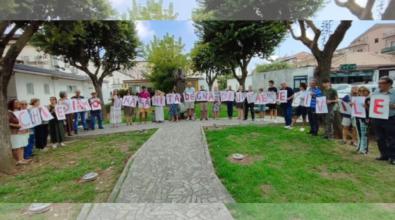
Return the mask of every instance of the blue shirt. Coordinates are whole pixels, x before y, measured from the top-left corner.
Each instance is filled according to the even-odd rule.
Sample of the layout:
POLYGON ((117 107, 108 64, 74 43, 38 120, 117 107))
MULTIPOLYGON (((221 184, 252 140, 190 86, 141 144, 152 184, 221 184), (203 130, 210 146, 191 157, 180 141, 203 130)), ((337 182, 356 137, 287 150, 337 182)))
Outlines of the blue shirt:
MULTIPOLYGON (((315 94, 316 97, 322 97, 322 94, 320 88, 319 90, 317 86, 315 89, 311 89, 311 87, 308 91, 315 94)), ((315 109, 316 107, 316 98, 311 97, 311 102, 310 107, 311 109, 315 109)))
MULTIPOLYGON (((347 95, 343 97, 342 100, 342 101, 346 103, 350 103, 351 101, 350 97, 351 96, 347 95)), ((347 118, 351 118, 351 115, 347 114, 343 114, 342 113, 343 117, 347 118)))
POLYGON ((186 93, 194 93, 196 91, 194 87, 188 88, 188 86, 185 90, 186 93))
MULTIPOLYGON (((382 94, 378 88, 376 91, 371 94, 374 95, 389 95, 390 97, 390 104, 395 104, 395 89, 391 89, 388 93, 384 94, 383 92, 382 94)), ((394 116, 395 116, 395 109, 391 109, 390 107, 389 112, 389 117, 394 116)))

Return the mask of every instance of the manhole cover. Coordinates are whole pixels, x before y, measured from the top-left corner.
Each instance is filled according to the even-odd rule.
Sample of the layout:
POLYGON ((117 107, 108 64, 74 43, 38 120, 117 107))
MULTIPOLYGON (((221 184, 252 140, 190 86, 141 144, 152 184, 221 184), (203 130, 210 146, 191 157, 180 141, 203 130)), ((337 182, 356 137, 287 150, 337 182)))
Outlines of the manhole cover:
POLYGON ((29 207, 29 211, 32 213, 43 213, 48 211, 52 208, 52 204, 50 203, 35 203, 37 204, 33 204, 29 207))
POLYGON ((90 173, 89 173, 83 176, 83 181, 93 181, 97 179, 98 177, 98 173, 92 172, 90 173))
POLYGON ((237 160, 241 160, 245 157, 241 154, 235 154, 234 153, 233 158, 237 160))

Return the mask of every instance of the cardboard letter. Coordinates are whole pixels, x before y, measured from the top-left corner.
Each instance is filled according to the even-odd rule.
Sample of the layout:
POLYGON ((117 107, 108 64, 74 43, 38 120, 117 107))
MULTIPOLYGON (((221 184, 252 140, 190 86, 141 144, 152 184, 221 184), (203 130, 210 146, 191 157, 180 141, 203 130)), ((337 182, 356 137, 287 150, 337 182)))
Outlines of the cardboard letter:
POLYGON ((257 94, 253 92, 249 92, 248 94, 247 92, 247 101, 249 104, 254 103, 254 102, 256 98, 257 94))
POLYGON ((34 127, 31 121, 30 115, 28 111, 26 110, 20 110, 22 111, 13 112, 16 117, 18 118, 19 122, 19 123, 22 127, 21 126, 20 130, 25 130, 34 127))
POLYGON ((167 94, 166 97, 167 100, 166 100, 168 104, 174 104, 174 100, 175 94, 167 94))
POLYGON ((100 99, 98 98, 93 99, 91 100, 92 104, 91 103, 92 109, 93 110, 101 110, 101 108, 100 99))
POLYGON ((49 121, 55 118, 50 113, 47 108, 48 107, 43 106, 45 107, 40 107, 40 109, 41 117, 43 121, 49 121))
POLYGON ((310 107, 311 103, 311 94, 310 92, 306 92, 304 96, 304 106, 306 107, 310 107))
POLYGON ((234 93, 235 95, 234 91, 228 91, 228 101, 234 101, 235 100, 234 93))
POLYGON ((372 95, 371 98, 369 110, 369 117, 371 118, 384 119, 388 119, 389 117, 389 110, 390 100, 388 95, 372 95))
POLYGON ((32 108, 30 111, 31 123, 32 121, 33 126, 37 126, 41 124, 42 122, 42 120, 40 116, 40 112, 38 108, 32 108))
POLYGON ((340 112, 343 114, 346 114, 351 115, 352 113, 352 109, 349 103, 343 102, 344 101, 339 101, 338 103, 340 112))
POLYGON ((208 95, 207 101, 210 102, 214 102, 215 100, 215 96, 214 92, 209 92, 208 95))
POLYGON ((279 93, 279 97, 280 103, 287 103, 287 90, 280 90, 279 93))
POLYGON ((58 120, 64 120, 66 119, 63 106, 61 105, 56 105, 55 108, 55 113, 57 117, 58 120))
POLYGON ((70 114, 74 113, 72 106, 73 105, 73 101, 71 100, 66 100, 64 101, 60 101, 59 104, 63 105, 64 109, 64 113, 66 114, 70 114))
POLYGON ((228 100, 227 92, 220 92, 220 98, 221 102, 229 101, 228 100))
POLYGON ((119 98, 114 100, 114 104, 113 109, 117 110, 121 110, 122 106, 122 100, 123 99, 119 98))
POLYGON ((237 92, 236 95, 236 103, 240 103, 244 102, 245 98, 246 98, 245 94, 241 92, 237 92))
POLYGON ((181 95, 180 94, 176 94, 174 98, 174 104, 178 104, 181 103, 181 95))
POLYGON ((275 92, 268 92, 267 95, 267 103, 270 104, 277 104, 276 96, 277 98, 277 96, 275 92))
POLYGON ((296 93, 295 92, 293 99, 292 106, 295 107, 301 106, 300 105, 301 101, 301 97, 302 93, 300 92, 296 93))
POLYGON ((326 97, 317 97, 316 100, 316 113, 319 114, 324 114, 328 113, 328 109, 326 101, 326 97))
POLYGON ((352 117, 365 118, 366 118, 366 113, 365 108, 361 105, 363 105, 365 101, 365 97, 352 97, 353 106, 352 107, 352 117))

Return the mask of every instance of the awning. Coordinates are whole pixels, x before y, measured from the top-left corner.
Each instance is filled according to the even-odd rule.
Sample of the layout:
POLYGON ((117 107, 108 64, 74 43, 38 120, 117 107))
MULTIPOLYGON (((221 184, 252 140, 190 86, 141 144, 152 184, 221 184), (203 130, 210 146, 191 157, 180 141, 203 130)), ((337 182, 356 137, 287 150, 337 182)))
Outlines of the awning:
POLYGON ((374 75, 374 71, 355 71, 353 72, 333 72, 331 73, 331 77, 353 77, 368 76, 372 76, 374 75))

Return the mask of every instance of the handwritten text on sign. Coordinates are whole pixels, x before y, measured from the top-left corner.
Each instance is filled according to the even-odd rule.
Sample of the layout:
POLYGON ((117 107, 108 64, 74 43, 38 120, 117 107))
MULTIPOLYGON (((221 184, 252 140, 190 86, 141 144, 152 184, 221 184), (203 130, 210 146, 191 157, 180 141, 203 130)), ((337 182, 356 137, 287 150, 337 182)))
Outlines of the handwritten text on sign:
POLYGON ((165 106, 166 102, 165 104, 165 97, 163 96, 153 96, 152 99, 152 105, 155 106, 161 107, 165 106))
POLYGON ((41 117, 39 108, 31 108, 29 114, 30 112, 31 121, 33 126, 37 126, 42 124, 42 119, 41 117))
POLYGON ((343 102, 344 101, 339 101, 338 103, 340 112, 343 114, 351 115, 352 113, 352 109, 349 103, 343 102))
POLYGON ((363 105, 365 101, 365 97, 353 97, 352 100, 353 104, 352 109, 352 117, 365 118, 366 118, 366 112, 364 107, 363 106, 363 105))
POLYGON ((195 93, 184 93, 184 98, 185 102, 195 102, 195 93))
POLYGON ((293 107, 296 107, 300 106, 301 100, 302 92, 297 92, 299 93, 295 93, 294 96, 292 104, 293 107))
POLYGON ((371 118, 384 119, 388 119, 389 117, 389 113, 390 97, 387 95, 372 95, 371 98, 369 110, 369 117, 371 118))
POLYGON ((167 94, 166 97, 166 102, 169 104, 179 104, 181 101, 181 95, 179 94, 167 94))
POLYGON ((122 100, 122 105, 125 106, 132 107, 136 107, 138 98, 137 96, 124 96, 122 100))
POLYGON ((121 110, 122 108, 122 99, 120 98, 116 99, 114 99, 114 102, 113 109, 117 110, 121 110))
POLYGON ((199 91, 201 92, 196 93, 195 96, 195 100, 198 101, 203 101, 214 102, 215 100, 215 96, 213 92, 199 91))
POLYGON ((27 110, 23 110, 21 111, 13 112, 14 114, 18 119, 21 126, 20 130, 25 130, 33 127, 33 124, 32 124, 30 115, 28 111, 27 110))
POLYGON ((55 109, 55 113, 58 120, 64 120, 66 119, 64 109, 62 105, 56 105, 54 111, 55 109))
POLYGON ((236 103, 241 103, 245 101, 246 95, 246 94, 241 92, 237 92, 236 95, 236 103))
POLYGON ((101 110, 101 103, 99 98, 93 98, 95 99, 91 99, 91 106, 93 111, 97 110, 101 110))
POLYGON ((285 90, 281 90, 277 93, 279 93, 279 97, 280 103, 287 103, 287 92, 289 91, 285 90))
POLYGON ((328 113, 328 109, 325 95, 324 97, 317 97, 316 100, 316 113, 319 114, 324 114, 328 113))

